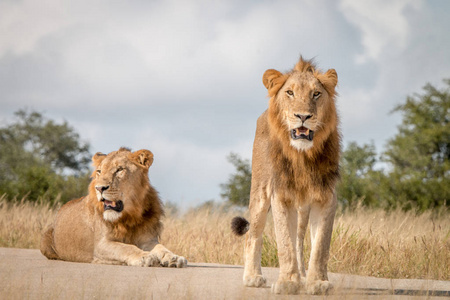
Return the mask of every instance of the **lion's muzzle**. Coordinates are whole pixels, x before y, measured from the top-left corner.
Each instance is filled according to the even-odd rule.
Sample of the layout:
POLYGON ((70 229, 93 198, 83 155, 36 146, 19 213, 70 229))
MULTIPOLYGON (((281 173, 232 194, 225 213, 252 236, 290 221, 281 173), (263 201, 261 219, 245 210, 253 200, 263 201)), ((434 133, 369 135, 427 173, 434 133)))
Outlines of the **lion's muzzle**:
POLYGON ((111 201, 104 199, 100 200, 103 202, 105 212, 107 210, 113 210, 117 212, 119 212, 123 211, 124 207, 123 203, 121 200, 115 201, 111 201))
POLYGON ((294 140, 305 139, 309 141, 312 141, 314 136, 314 131, 311 130, 303 126, 291 130, 291 138, 294 140))

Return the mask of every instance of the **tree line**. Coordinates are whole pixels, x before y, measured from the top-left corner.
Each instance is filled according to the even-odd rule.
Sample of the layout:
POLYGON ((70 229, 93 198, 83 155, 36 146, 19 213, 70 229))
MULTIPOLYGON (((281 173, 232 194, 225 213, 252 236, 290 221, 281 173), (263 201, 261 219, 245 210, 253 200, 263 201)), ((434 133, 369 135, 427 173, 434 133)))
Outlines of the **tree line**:
MULTIPOLYGON (((373 143, 359 145, 355 142, 351 142, 345 147, 340 160, 340 171, 341 177, 337 187, 338 199, 342 206, 350 208, 359 205, 389 209, 396 208, 423 210, 441 207, 448 207, 450 194, 450 80, 446 79, 444 88, 439 89, 430 84, 425 85, 423 94, 416 94, 407 97, 406 101, 393 109, 392 113, 401 113, 403 118, 394 137, 388 140, 384 150, 378 155, 373 143)), ((232 204, 247 206, 249 200, 251 181, 251 168, 250 161, 243 159, 233 152, 227 159, 236 167, 236 172, 230 175, 228 182, 221 185, 222 191, 222 197, 232 204)))
MULTIPOLYGON (((342 206, 350 208, 360 204, 372 207, 413 209, 422 210, 440 207, 448 207, 450 194, 450 80, 444 80, 444 88, 440 89, 428 84, 423 88, 424 92, 407 97, 406 101, 394 108, 393 112, 401 113, 403 118, 394 137, 389 140, 380 156, 372 143, 359 145, 355 142, 350 142, 341 154, 340 167, 341 178, 337 188, 338 199, 342 206)), ((91 156, 89 143, 82 141, 79 135, 67 122, 57 123, 35 111, 20 110, 15 113, 13 122, 0 128, 0 196, 10 200, 23 198, 30 201, 63 202, 86 195, 90 174, 89 167, 91 156)), ((232 152, 228 157, 229 162, 235 166, 236 170, 226 183, 221 184, 221 197, 231 204, 246 206, 249 201, 251 181, 251 162, 232 152)))

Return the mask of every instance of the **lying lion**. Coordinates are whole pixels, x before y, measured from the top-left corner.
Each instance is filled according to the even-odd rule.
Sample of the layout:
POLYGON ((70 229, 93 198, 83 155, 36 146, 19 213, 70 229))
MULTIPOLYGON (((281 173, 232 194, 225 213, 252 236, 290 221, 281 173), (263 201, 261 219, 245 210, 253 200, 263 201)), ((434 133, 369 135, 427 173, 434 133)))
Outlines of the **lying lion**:
POLYGON ((133 152, 125 148, 120 149, 107 155, 100 153, 95 154, 92 159, 96 169, 93 174, 88 196, 70 201, 61 207, 52 226, 43 234, 40 250, 48 259, 56 259, 68 261, 79 262, 113 264, 123 264, 133 266, 148 266, 183 267, 187 266, 187 260, 183 257, 175 255, 157 241, 162 230, 162 224, 160 220, 163 214, 162 204, 155 189, 149 184, 148 170, 153 161, 153 154, 147 150, 141 150, 133 152))
POLYGON ((335 88, 337 84, 337 74, 333 68, 324 73, 318 70, 312 62, 300 58, 294 69, 286 74, 272 69, 266 71, 263 76, 263 83, 268 90, 270 98, 268 110, 258 118, 253 150, 251 191, 249 208, 250 212, 250 226, 245 219, 238 217, 233 220, 232 224, 234 232, 241 235, 248 231, 245 246, 245 267, 243 279, 246 286, 255 287, 265 286, 266 281, 261 272, 261 258, 262 236, 268 211, 272 207, 280 267, 279 279, 272 287, 273 292, 279 294, 298 294, 303 287, 309 294, 326 293, 331 287, 327 275, 330 242, 337 202, 335 188, 339 175, 340 135, 338 129, 338 119, 335 103, 335 88), (310 219, 312 247, 307 276, 303 257, 303 243, 308 221, 310 219))

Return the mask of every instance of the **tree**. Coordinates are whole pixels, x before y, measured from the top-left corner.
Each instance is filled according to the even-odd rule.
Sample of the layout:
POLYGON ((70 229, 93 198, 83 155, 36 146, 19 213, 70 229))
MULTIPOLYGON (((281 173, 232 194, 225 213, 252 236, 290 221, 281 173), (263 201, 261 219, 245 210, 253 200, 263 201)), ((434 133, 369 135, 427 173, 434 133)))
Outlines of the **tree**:
POLYGON ((383 180, 384 176, 382 172, 374 169, 377 162, 377 156, 374 144, 368 144, 360 146, 355 142, 350 142, 341 156, 340 167, 341 178, 337 186, 337 191, 338 199, 344 207, 352 207, 356 204, 361 203, 368 206, 381 206, 380 191, 380 185, 383 180))
POLYGON ((89 163, 90 159, 89 144, 80 142, 79 135, 66 122, 59 124, 45 118, 39 112, 29 112, 20 110, 15 113, 16 119, 12 124, 0 129, 0 194, 6 194, 10 197, 20 197, 27 196, 28 200, 34 201, 43 197, 52 201, 59 199, 65 201, 84 193, 88 180, 89 163))
POLYGON ((236 173, 230 175, 228 182, 225 184, 221 184, 222 191, 221 196, 231 203, 237 205, 242 206, 246 206, 249 204, 251 183, 251 165, 249 159, 242 159, 237 153, 231 153, 227 158, 230 163, 234 165, 236 169, 236 173))
POLYGON ((414 206, 421 210, 447 205, 450 197, 450 80, 444 80, 447 87, 440 90, 429 84, 423 88, 425 93, 407 97, 406 103, 396 106, 393 112, 402 112, 403 119, 396 136, 389 141, 383 158, 392 167, 389 173, 391 183, 389 187, 391 196, 388 200, 394 205, 399 202, 406 208, 414 206))
POLYGON ((6 128, 0 130, 1 142, 18 149, 26 151, 33 155, 38 156, 42 159, 44 163, 50 164, 54 171, 63 172, 66 168, 77 173, 87 171, 90 160, 89 144, 80 142, 78 134, 65 122, 62 124, 55 124, 53 120, 47 120, 39 112, 33 112, 29 113, 23 110, 20 110, 15 113, 17 121, 6 128))

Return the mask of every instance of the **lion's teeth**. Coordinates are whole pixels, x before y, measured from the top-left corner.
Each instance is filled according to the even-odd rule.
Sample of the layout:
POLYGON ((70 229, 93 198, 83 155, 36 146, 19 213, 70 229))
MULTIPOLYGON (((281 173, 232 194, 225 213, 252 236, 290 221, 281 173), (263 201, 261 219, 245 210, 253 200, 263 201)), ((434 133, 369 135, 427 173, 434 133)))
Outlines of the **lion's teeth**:
POLYGON ((116 203, 112 201, 106 200, 105 199, 104 203, 109 206, 114 207, 116 206, 116 203))
POLYGON ((310 130, 308 128, 304 127, 299 127, 301 128, 297 128, 295 129, 295 133, 298 137, 299 136, 303 134, 304 135, 308 135, 310 130))

